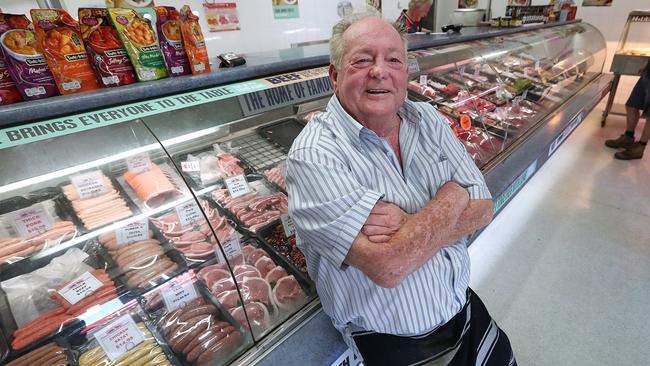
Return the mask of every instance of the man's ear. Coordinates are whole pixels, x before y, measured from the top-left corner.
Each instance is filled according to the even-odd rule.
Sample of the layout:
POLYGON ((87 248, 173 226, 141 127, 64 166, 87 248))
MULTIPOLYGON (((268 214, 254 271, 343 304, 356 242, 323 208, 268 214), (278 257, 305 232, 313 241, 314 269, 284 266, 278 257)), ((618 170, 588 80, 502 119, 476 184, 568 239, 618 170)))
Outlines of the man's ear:
POLYGON ((337 79, 338 73, 336 69, 333 64, 330 64, 329 67, 329 75, 334 91, 336 91, 337 87, 337 79))

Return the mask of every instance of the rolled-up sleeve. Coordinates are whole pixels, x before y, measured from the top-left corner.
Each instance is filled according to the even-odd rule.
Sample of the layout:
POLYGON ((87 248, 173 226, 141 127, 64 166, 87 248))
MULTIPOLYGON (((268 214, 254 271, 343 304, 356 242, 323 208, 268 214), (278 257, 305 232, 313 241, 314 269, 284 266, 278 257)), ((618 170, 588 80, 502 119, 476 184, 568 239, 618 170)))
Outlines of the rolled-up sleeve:
POLYGON ((438 131, 441 145, 448 157, 451 169, 452 180, 467 189, 470 199, 474 200, 483 199, 491 199, 492 197, 486 184, 483 175, 478 168, 475 163, 462 144, 456 137, 453 132, 444 119, 437 111, 433 111, 434 116, 437 120, 438 131))
POLYGON ((286 162, 286 183, 289 200, 289 210, 297 231, 303 243, 336 266, 342 269, 346 267, 344 261, 354 241, 368 217, 372 209, 382 194, 365 187, 353 178, 353 174, 343 161, 332 154, 317 148, 299 148, 291 151, 286 162))

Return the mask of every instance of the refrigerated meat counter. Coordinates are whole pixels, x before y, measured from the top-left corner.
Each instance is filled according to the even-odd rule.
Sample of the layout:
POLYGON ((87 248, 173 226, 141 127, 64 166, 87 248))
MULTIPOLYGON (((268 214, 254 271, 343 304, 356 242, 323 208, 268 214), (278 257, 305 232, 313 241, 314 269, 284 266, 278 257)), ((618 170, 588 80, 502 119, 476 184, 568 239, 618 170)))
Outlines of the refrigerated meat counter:
MULTIPOLYGON (((238 364, 332 364, 356 362, 321 309, 304 257, 295 245, 295 230, 289 214, 282 166, 293 140, 314 115, 323 111, 333 91, 327 75, 327 51, 320 49, 302 65, 299 57, 314 51, 301 50, 291 64, 275 63, 275 69, 293 68, 269 75, 261 65, 257 77, 248 77, 254 68, 245 71, 240 80, 228 73, 231 83, 165 93, 161 88, 154 97, 115 105, 109 97, 102 106, 100 90, 91 109, 83 105, 71 109, 71 98, 59 97, 68 109, 64 114, 45 110, 42 104, 13 105, 12 117, 20 107, 25 118, 1 129, 0 140, 0 356, 6 365, 37 364, 50 360, 77 365, 128 364, 136 360, 145 365, 238 364)), ((495 200, 496 214, 556 150, 607 92, 611 79, 602 73, 606 47, 602 35, 589 24, 573 22, 522 29, 428 40, 413 36, 409 56, 409 98, 436 106, 482 171, 495 200)))

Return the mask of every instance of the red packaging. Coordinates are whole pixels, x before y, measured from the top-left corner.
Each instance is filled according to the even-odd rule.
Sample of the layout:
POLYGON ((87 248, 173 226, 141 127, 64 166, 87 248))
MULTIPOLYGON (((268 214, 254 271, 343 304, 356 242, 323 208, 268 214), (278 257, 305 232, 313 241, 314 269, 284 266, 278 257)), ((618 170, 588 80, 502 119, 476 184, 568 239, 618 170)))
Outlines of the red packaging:
POLYGON ((81 33, 92 66, 99 82, 101 87, 112 87, 130 84, 137 81, 133 67, 126 51, 123 46, 118 34, 110 19, 107 9, 93 8, 80 8, 78 13, 81 33))
POLYGON ((30 11, 34 24, 35 32, 51 71, 61 94, 69 94, 97 89, 99 87, 85 49, 79 28, 79 24, 65 11, 61 9, 33 9, 30 11))

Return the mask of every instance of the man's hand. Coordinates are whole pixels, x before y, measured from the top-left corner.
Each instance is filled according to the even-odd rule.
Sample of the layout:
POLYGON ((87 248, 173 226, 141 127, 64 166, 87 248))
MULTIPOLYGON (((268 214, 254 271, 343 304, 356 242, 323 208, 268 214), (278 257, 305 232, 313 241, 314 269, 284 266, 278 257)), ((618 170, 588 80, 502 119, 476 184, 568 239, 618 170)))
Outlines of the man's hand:
POLYGON ((371 211, 369 216, 361 231, 367 236, 369 241, 378 243, 381 242, 387 242, 393 234, 399 230, 406 221, 409 215, 398 206, 394 204, 381 201, 378 201, 371 211))

